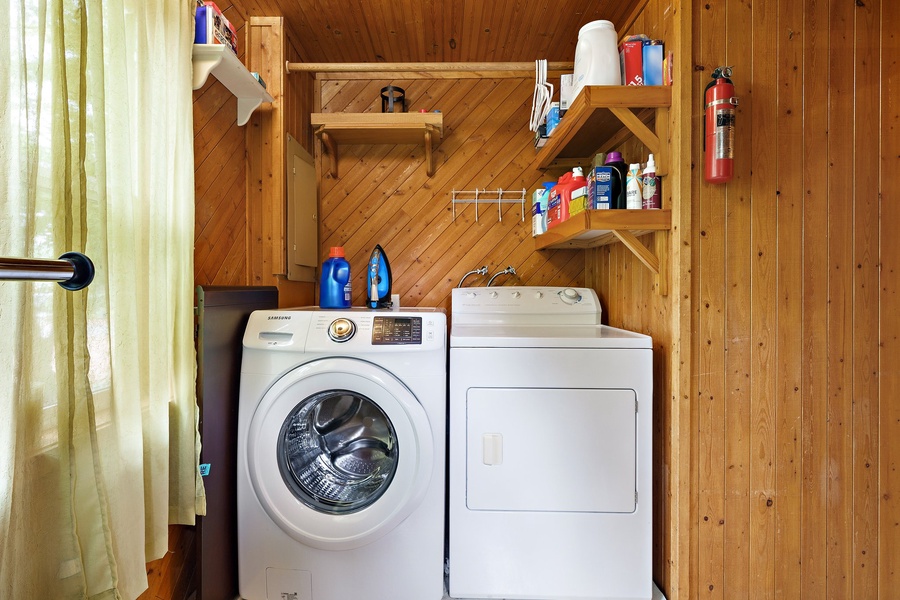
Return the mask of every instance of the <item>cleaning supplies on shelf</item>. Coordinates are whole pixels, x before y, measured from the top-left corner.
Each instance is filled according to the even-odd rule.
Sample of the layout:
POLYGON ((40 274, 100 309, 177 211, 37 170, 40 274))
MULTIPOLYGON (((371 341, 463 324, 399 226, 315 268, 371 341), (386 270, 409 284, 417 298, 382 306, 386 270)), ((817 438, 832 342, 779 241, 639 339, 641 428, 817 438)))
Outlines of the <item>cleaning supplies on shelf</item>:
POLYGON ((559 180, 556 186, 551 189, 548 204, 547 226, 549 230, 568 219, 570 215, 569 210, 569 204, 574 191, 586 186, 586 180, 580 167, 576 167, 571 171, 564 174, 559 180))
POLYGON ((573 188, 570 194, 569 205, 569 218, 584 211, 589 208, 588 203, 588 196, 587 181, 580 167, 575 167, 573 170, 573 188), (584 182, 579 186, 578 182, 584 182))
POLYGON ((611 175, 611 204, 610 208, 618 209, 622 209, 626 208, 626 178, 628 166, 624 161, 620 152, 613 151, 608 153, 605 164, 613 168, 611 175))
POLYGON ((642 200, 641 179, 640 164, 635 163, 630 164, 626 179, 626 209, 642 209, 642 200))
POLYGON ((533 193, 532 224, 534 237, 547 231, 547 221, 548 203, 550 191, 557 182, 552 181, 548 182, 544 182, 541 188, 536 189, 533 193))
POLYGON ((587 190, 588 196, 587 207, 591 209, 608 209, 612 208, 612 167, 605 165, 605 153, 597 153, 594 158, 587 176, 587 190))
POLYGON ((351 302, 350 266, 345 257, 343 246, 331 247, 329 257, 323 262, 320 280, 320 307, 324 309, 331 309, 350 308, 351 302))
POLYGON ((659 183, 659 179, 656 175, 656 167, 653 154, 649 154, 647 165, 643 172, 642 179, 642 208, 647 209, 661 209, 661 196, 659 183))

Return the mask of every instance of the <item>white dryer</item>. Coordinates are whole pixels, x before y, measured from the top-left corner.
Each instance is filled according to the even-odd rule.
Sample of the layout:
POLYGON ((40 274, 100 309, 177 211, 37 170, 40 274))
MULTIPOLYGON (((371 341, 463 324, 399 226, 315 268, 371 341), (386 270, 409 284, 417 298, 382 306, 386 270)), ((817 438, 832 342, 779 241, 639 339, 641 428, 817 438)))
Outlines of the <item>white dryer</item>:
POLYGON ((653 595, 651 554, 652 350, 650 337, 600 324, 601 309, 595 292, 587 288, 498 287, 453 289, 450 346, 449 591, 452 598, 649 600, 653 595))
POLYGON ((439 600, 443 595, 446 411, 446 318, 442 311, 431 309, 393 311, 297 309, 252 312, 244 335, 238 426, 238 554, 240 594, 247 600, 439 600))

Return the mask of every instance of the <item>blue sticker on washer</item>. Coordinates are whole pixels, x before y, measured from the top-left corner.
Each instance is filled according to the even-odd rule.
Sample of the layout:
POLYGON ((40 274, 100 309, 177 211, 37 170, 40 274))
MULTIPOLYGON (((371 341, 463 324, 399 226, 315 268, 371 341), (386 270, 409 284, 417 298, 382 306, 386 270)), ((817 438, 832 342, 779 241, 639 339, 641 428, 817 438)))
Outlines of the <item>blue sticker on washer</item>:
POLYGON ((204 477, 208 475, 210 471, 211 465, 209 464, 200 464, 199 467, 201 476, 204 477))

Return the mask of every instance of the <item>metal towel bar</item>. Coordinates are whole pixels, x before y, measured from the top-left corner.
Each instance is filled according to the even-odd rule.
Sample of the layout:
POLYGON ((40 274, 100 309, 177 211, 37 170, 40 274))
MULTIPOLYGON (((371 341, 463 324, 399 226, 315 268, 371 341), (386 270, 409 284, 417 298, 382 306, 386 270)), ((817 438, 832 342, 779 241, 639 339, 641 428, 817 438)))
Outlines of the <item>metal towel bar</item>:
POLYGON ((93 279, 95 271, 92 261, 86 255, 76 252, 66 252, 57 260, 10 258, 0 257, 0 281, 55 281, 63 288, 72 291, 76 291, 88 286, 93 279))

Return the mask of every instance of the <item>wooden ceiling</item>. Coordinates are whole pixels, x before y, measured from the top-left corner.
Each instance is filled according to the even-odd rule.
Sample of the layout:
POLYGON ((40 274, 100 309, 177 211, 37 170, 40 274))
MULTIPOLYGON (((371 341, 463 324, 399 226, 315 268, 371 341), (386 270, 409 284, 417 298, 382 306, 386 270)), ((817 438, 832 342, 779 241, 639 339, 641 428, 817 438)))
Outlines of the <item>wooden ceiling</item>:
POLYGON ((628 28, 647 0, 399 0, 257 0, 243 3, 252 15, 262 15, 276 7, 297 35, 303 62, 501 62, 546 59, 553 61, 573 61, 578 30, 586 23, 600 19, 612 20, 620 34, 628 28))

